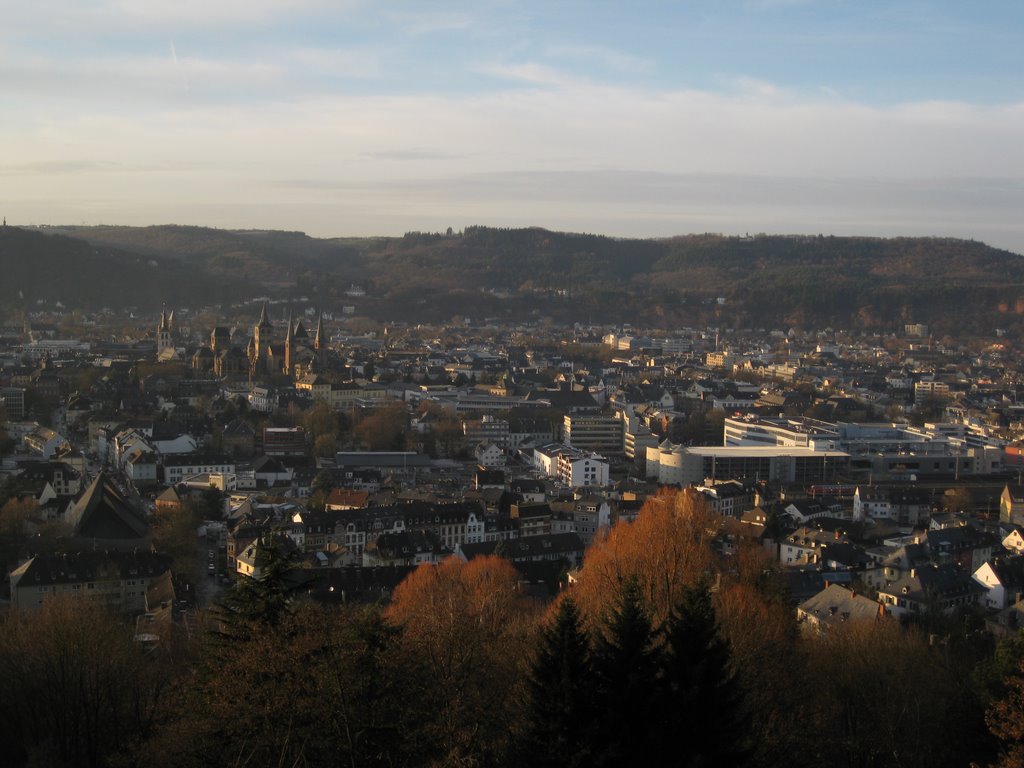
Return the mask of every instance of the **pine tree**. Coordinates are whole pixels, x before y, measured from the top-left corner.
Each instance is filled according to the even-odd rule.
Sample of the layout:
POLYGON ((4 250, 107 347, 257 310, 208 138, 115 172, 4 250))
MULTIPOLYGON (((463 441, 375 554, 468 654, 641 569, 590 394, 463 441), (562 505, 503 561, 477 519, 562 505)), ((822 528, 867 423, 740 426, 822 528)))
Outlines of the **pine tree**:
POLYGON ((719 636, 715 613, 708 590, 703 586, 688 588, 664 627, 665 651, 662 683, 659 690, 662 730, 672 742, 661 747, 665 751, 671 750, 672 763, 690 768, 741 766, 746 763, 748 752, 743 745, 747 732, 742 712, 742 695, 729 667, 730 649, 719 636))
POLYGON ((564 768, 591 765, 590 742, 594 699, 594 682, 588 636, 582 626, 579 612, 571 596, 562 600, 554 619, 541 631, 538 649, 531 667, 527 721, 526 757, 523 764, 564 768))
POLYGON ((257 563, 261 571, 260 578, 239 577, 232 588, 224 597, 221 608, 222 626, 229 633, 247 634, 252 627, 276 626, 288 607, 290 586, 287 579, 288 572, 295 566, 297 559, 294 547, 284 534, 267 534, 257 541, 257 563))
POLYGON ((593 766, 642 766, 659 764, 654 737, 656 733, 656 692, 658 685, 660 654, 655 644, 655 636, 637 579, 631 578, 623 583, 617 604, 602 633, 598 633, 594 656, 594 665, 597 687, 595 699, 596 709, 593 766))

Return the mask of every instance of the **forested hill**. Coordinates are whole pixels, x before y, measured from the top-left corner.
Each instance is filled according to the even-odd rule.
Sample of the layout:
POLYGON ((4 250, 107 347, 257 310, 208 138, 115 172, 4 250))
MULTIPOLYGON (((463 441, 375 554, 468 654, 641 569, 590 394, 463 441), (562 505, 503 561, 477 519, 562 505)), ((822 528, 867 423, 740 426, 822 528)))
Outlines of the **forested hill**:
POLYGON ((39 301, 51 308, 58 302, 70 309, 122 308, 128 306, 157 306, 191 297, 188 303, 224 301, 230 294, 230 286, 210 282, 187 265, 167 259, 149 256, 97 242, 8 226, 0 227, 0 304, 7 308, 40 306, 39 301))
MULTIPOLYGON (((199 227, 163 226, 155 227, 71 227, 46 229, 69 238, 49 238, 57 255, 77 241, 91 244, 96 259, 115 259, 144 271, 154 259, 172 278, 180 268, 193 276, 192 292, 166 301, 193 304, 196 281, 235 285, 240 292, 250 287, 277 295, 304 295, 325 306, 354 302, 343 294, 354 283, 367 290, 368 296, 355 302, 359 312, 385 319, 430 320, 454 316, 514 318, 539 314, 564 319, 674 324, 709 322, 743 326, 796 324, 887 329, 908 321, 931 323, 937 329, 1011 327, 1024 312, 1024 257, 977 242, 950 239, 807 236, 728 237, 717 235, 693 235, 657 240, 622 239, 542 230, 472 227, 454 234, 409 233, 402 237, 319 239, 295 232, 213 230, 199 227)), ((11 257, 0 238, 0 263, 11 257)), ((177 283, 170 279, 162 287, 166 293, 177 283)))

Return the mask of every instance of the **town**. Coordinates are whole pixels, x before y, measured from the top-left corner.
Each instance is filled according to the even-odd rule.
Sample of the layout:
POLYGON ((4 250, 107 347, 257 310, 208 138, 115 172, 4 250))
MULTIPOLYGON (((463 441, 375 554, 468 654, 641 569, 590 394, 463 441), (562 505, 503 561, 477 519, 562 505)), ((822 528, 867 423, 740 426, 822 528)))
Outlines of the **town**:
MULTIPOLYGON (((926 325, 909 323, 889 334, 829 329, 644 328, 497 322, 459 317, 446 324, 378 323, 355 313, 363 291, 353 285, 345 307, 319 308, 306 301, 256 299, 233 306, 70 313, 56 307, 29 312, 0 329, 1 438, 0 539, 8 579, 3 597, 11 614, 37 614, 55 602, 99 602, 133 625, 133 642, 153 655, 192 645, 236 594, 273 580, 284 604, 335 607, 388 605, 419 566, 447 569, 500 559, 511 566, 517 597, 543 607, 576 590, 592 568, 591 553, 662 506, 691 509, 706 546, 700 577, 715 596, 755 559, 783 596, 780 603, 805 642, 825 643, 844 628, 919 625, 942 647, 969 646, 978 657, 1017 637, 1024 612, 1024 405, 1016 403, 1022 380, 1012 342, 997 328, 989 338, 934 338, 926 325)), ((928 764, 934 753, 922 751, 907 764, 928 764)))

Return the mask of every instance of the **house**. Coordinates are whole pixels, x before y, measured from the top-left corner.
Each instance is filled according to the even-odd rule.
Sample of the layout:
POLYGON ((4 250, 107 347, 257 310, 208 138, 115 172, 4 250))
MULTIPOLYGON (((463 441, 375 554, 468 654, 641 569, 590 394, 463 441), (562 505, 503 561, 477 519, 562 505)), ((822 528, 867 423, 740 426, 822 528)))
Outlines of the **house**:
POLYGON ((238 418, 225 426, 221 437, 223 450, 231 455, 238 457, 252 457, 255 452, 255 431, 249 423, 238 418))
POLYGON ((745 511, 754 506, 756 493, 753 485, 733 480, 717 482, 709 486, 700 486, 696 489, 703 495, 707 511, 713 514, 738 518, 745 511))
POLYGON ((191 496, 183 485, 170 486, 156 497, 155 502, 156 509, 171 512, 180 511, 184 506, 191 496))
POLYGON ((506 459, 504 451, 499 447, 493 443, 480 443, 474 450, 474 457, 478 465, 487 468, 505 467, 506 459))
POLYGON ((1000 496, 1000 522, 1018 525, 1024 525, 1024 485, 1014 484, 1006 484, 1000 496))
POLYGON ((125 473, 134 485, 138 487, 158 484, 158 463, 156 454, 148 451, 142 451, 132 455, 125 467, 125 473))
POLYGON ((585 546, 579 536, 573 532, 563 534, 550 534, 517 538, 505 540, 460 544, 454 552, 466 562, 478 556, 499 555, 515 563, 549 561, 565 561, 572 567, 578 567, 582 561, 585 546))
POLYGON ((364 490, 355 490, 343 488, 334 488, 328 495, 325 501, 325 510, 346 510, 363 508, 367 506, 369 498, 369 492, 364 490))
POLYGON ((876 588, 890 584, 902 578, 913 569, 921 567, 931 562, 926 544, 914 542, 907 542, 900 544, 891 544, 868 550, 867 554, 874 563, 861 575, 864 582, 870 586, 876 588))
POLYGON ((560 482, 571 488, 594 486, 607 486, 609 482, 609 464, 603 457, 596 454, 586 454, 576 451, 561 454, 557 458, 557 477, 560 482))
POLYGON ((1024 554, 1024 533, 1020 526, 1014 525, 1004 537, 1001 542, 1003 547, 1007 550, 1019 554, 1024 554))
POLYGON ((236 472, 236 465, 234 461, 223 457, 211 457, 206 459, 197 456, 180 455, 176 456, 167 456, 163 458, 163 482, 167 485, 176 485, 191 476, 210 473, 231 474, 236 472))
POLYGON ((19 471, 17 475, 19 481, 30 480, 43 480, 51 486, 55 494, 59 496, 74 496, 82 490, 83 482, 82 474, 73 467, 63 461, 46 461, 33 460, 17 462, 19 471))
POLYGON ((62 595, 73 599, 90 599, 121 613, 134 613, 145 611, 147 589, 155 581, 168 573, 169 561, 165 556, 145 550, 129 552, 83 550, 78 552, 40 554, 23 563, 10 574, 12 608, 29 611, 38 610, 45 601, 62 595))
POLYGON ((803 630, 820 636, 830 628, 847 623, 876 621, 882 611, 879 603, 857 594, 843 586, 836 584, 829 584, 822 591, 799 604, 797 608, 797 620, 803 630))
POLYGON ((377 538, 373 546, 366 549, 363 553, 363 567, 432 564, 438 564, 444 559, 452 555, 452 551, 443 545, 431 531, 402 531, 400 532, 383 534, 377 538))
POLYGON ((879 588, 878 600, 884 607, 886 613, 897 617, 932 611, 949 614, 958 609, 976 605, 980 596, 986 592, 985 588, 971 577, 971 573, 953 562, 938 565, 932 564, 913 569, 906 575, 890 585, 879 588))
POLYGON ((970 526, 962 526, 937 530, 929 530, 926 534, 926 542, 933 559, 939 562, 955 562, 972 573, 992 558, 998 544, 998 539, 993 535, 970 526))
POLYGON ((235 558, 236 572, 258 581, 264 577, 266 568, 276 556, 290 557, 294 554, 296 549, 294 544, 290 538, 281 534, 270 534, 257 538, 241 550, 235 558))
POLYGON ((820 500, 808 499, 800 499, 789 502, 783 509, 783 513, 802 525, 809 521, 833 515, 838 511, 836 505, 828 503, 825 499, 820 500))
POLYGON ((22 438, 24 444, 30 451, 44 459, 50 459, 59 454, 70 450, 71 446, 67 439, 54 430, 37 424, 33 429, 22 438))
POLYGON ((993 610, 1000 611, 1017 602, 1024 593, 1024 557, 1018 556, 1005 558, 995 558, 981 565, 972 575, 975 581, 984 587, 986 591, 980 601, 985 607, 993 610))
POLYGON ((858 486, 854 495, 853 520, 864 520, 866 516, 875 519, 890 519, 901 525, 914 527, 927 521, 931 512, 931 497, 929 491, 918 488, 903 488, 883 486, 858 486))
POLYGON ((986 629, 999 640, 1017 636, 1024 627, 1024 601, 1010 604, 1007 608, 986 619, 986 629))
POLYGON ((832 544, 848 542, 847 538, 844 534, 819 530, 806 527, 802 527, 785 538, 780 544, 779 561, 783 566, 796 567, 819 564, 821 560, 823 547, 832 544))

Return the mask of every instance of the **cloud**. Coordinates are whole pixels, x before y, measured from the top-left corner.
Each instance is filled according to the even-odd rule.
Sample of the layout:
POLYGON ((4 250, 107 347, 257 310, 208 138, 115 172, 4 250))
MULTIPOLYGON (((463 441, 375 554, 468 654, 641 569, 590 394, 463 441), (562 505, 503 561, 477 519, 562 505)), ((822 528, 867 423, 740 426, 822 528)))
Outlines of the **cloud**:
POLYGON ((547 56, 575 62, 589 64, 596 64, 610 71, 634 74, 648 74, 654 72, 657 67, 652 59, 634 55, 617 49, 598 45, 569 45, 561 44, 547 47, 546 52, 547 56))
MULTIPOLYGON (((180 78, 169 55, 86 60, 74 84, 88 92, 126 97, 117 113, 99 101, 48 101, 40 111, 37 92, 25 85, 25 99, 9 99, 0 135, 9 157, 18 157, 24 178, 0 191, 2 207, 38 221, 80 220, 87 204, 108 220, 142 219, 299 229, 321 234, 367 233, 371 224, 386 232, 474 223, 536 224, 617 234, 662 235, 696 230, 942 234, 991 239, 1024 251, 1024 224, 1018 224, 1024 174, 1024 104, 983 106, 933 100, 879 108, 820 93, 799 93, 758 81, 728 92, 611 86, 538 63, 495 65, 486 70, 505 82, 492 92, 428 93, 289 92, 289 61, 229 61, 189 56, 178 46, 178 61, 193 87, 188 99, 135 99, 134 94, 180 94, 180 78), (271 91, 256 103, 197 97, 196 90, 271 91), (130 169, 153 166, 152 173, 130 173, 130 169)), ((325 69, 359 62, 359 52, 314 49, 304 61, 325 69)), ((35 72, 37 80, 55 80, 56 72, 35 72)))
POLYGON ((392 11, 387 16, 407 35, 416 37, 444 32, 463 31, 470 29, 474 23, 473 17, 467 14, 441 11, 428 12, 392 11))

